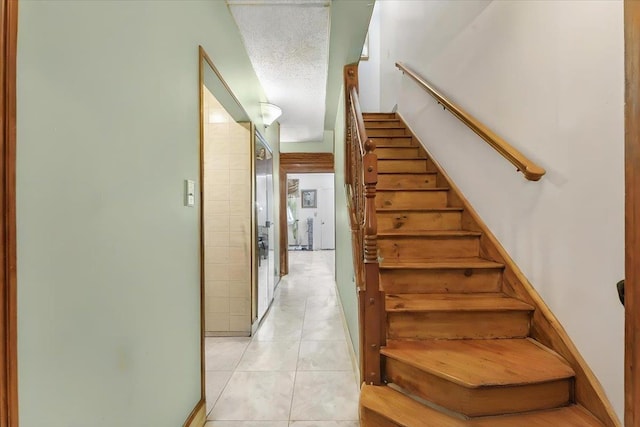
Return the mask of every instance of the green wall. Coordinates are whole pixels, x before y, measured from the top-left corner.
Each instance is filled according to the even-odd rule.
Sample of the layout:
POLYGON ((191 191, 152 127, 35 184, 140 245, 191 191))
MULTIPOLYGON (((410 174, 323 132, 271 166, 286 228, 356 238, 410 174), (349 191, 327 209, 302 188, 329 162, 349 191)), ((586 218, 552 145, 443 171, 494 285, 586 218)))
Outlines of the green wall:
POLYGON ((342 89, 337 110, 334 145, 335 145, 334 159, 335 163, 335 193, 336 253, 336 281, 344 313, 355 353, 358 355, 359 345, 358 307, 352 251, 350 220, 347 205, 347 197, 345 189, 345 118, 344 91, 342 89))
POLYGON ((304 152, 310 153, 311 152, 315 153, 320 152, 333 152, 334 148, 334 132, 325 130, 323 134, 323 141, 301 142, 281 142, 281 152, 291 153, 304 152))
POLYGON ((19 398, 21 427, 75 427, 180 426, 200 398, 200 300, 198 207, 183 207, 184 179, 198 180, 199 159, 198 45, 202 44, 249 115, 260 126, 259 102, 265 98, 224 1, 26 1, 20 1, 18 47, 18 153, 17 157, 19 398))

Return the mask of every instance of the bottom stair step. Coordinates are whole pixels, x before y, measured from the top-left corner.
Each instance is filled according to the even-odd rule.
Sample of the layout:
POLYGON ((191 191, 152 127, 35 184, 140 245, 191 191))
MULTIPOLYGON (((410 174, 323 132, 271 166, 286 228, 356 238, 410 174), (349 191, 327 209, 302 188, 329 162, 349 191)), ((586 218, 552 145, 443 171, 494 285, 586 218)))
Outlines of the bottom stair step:
POLYGON ((566 362, 556 354, 531 339, 491 339, 487 340, 430 340, 418 342, 404 341, 387 341, 387 347, 380 350, 385 357, 386 380, 422 398, 454 411, 471 417, 490 416, 511 413, 522 413, 565 406, 570 403, 574 372, 566 362))
POLYGON ((478 418, 471 419, 449 415, 424 405, 389 387, 379 386, 363 385, 360 397, 360 419, 362 427, 518 427, 603 427, 600 422, 581 406, 573 405, 556 409, 516 415, 478 418))

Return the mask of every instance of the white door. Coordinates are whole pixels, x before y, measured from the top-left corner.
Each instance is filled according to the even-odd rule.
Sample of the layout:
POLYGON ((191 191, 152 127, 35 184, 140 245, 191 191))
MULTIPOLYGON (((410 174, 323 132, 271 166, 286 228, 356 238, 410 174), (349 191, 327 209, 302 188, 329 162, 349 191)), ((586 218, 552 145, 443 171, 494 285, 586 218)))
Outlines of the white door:
POLYGON ((320 222, 320 240, 319 244, 320 249, 335 249, 335 226, 334 189, 332 188, 320 188, 318 191, 318 219, 320 222))

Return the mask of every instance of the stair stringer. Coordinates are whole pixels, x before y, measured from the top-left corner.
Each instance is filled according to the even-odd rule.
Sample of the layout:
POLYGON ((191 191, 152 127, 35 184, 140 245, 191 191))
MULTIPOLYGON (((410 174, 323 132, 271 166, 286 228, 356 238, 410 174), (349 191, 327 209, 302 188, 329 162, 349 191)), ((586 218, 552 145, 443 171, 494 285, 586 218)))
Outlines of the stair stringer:
POLYGON ((480 245, 480 255, 484 258, 505 264, 502 280, 502 291, 509 296, 522 300, 535 308, 531 321, 530 337, 553 350, 563 357, 575 371, 575 402, 586 408, 607 427, 618 427, 622 426, 601 384, 576 347, 559 321, 495 236, 486 225, 458 187, 452 180, 400 113, 396 113, 414 139, 426 153, 438 173, 436 185, 440 187, 450 186, 449 203, 451 207, 463 207, 462 222, 463 229, 481 232, 480 245))

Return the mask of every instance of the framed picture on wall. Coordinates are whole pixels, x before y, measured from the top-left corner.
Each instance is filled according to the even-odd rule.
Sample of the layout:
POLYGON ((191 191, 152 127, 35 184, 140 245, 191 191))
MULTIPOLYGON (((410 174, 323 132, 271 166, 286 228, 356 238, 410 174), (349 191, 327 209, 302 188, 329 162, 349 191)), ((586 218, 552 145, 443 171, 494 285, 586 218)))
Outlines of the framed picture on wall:
POLYGON ((304 208, 317 208, 317 191, 315 190, 301 190, 301 207, 304 208))

